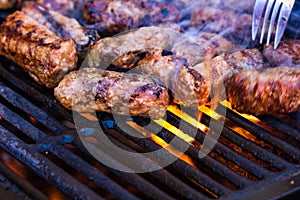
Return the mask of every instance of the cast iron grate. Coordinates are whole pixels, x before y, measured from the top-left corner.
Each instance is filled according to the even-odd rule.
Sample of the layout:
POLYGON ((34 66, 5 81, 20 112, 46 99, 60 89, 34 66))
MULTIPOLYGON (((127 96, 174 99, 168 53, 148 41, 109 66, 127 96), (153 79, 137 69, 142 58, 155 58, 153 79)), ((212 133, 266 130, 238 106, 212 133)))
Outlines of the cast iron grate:
MULTIPOLYGON (((144 174, 133 174, 121 172, 107 167, 96 160, 86 151, 77 135, 72 119, 72 114, 59 105, 53 96, 52 91, 36 85, 28 75, 9 61, 1 56, 0 77, 0 159, 1 176, 6 178, 1 184, 22 198, 49 199, 59 198, 64 199, 68 198, 83 199, 172 199, 176 198, 189 199, 251 199, 255 198, 264 199, 279 198, 300 188, 300 164, 299 160, 300 152, 300 112, 282 116, 261 116, 257 122, 246 118, 229 109, 227 110, 225 124, 220 137, 212 152, 205 158, 198 158, 199 148, 206 134, 198 128, 195 140, 182 157, 164 169, 144 174)), ((112 116, 104 113, 99 113, 98 117, 100 124, 111 141, 115 144, 129 151, 136 152, 146 152, 153 151, 162 147, 152 139, 142 139, 131 136, 117 126, 112 116)), ((168 110, 166 121, 176 128, 181 123, 180 130, 187 134, 193 129, 192 124, 168 110)), ((139 133, 140 128, 149 123, 149 118, 127 118, 134 126, 127 125, 126 130, 139 133)), ((157 125, 152 127, 153 131, 158 130, 157 137, 167 143, 176 136, 170 131, 157 125)), ((223 125, 217 120, 204 111, 201 118, 201 124, 208 126, 211 121, 215 122, 215 129, 223 125)), ((215 113, 216 116, 225 105, 220 104, 215 113)), ((103 156, 113 159, 110 155, 103 152, 103 156)), ((89 121, 82 116, 83 120, 89 121)))

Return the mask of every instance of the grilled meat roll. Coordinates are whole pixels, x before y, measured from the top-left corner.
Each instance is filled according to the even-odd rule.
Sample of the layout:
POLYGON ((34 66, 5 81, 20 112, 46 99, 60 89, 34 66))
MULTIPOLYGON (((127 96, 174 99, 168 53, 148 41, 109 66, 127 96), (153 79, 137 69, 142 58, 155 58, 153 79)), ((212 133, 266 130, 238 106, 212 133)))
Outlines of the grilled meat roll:
POLYGON ((161 50, 154 50, 151 52, 147 52, 145 58, 141 59, 136 65, 135 70, 136 70, 140 73, 142 73, 149 76, 159 84, 171 89, 171 82, 176 81, 174 78, 182 68, 182 67, 187 66, 187 62, 186 59, 183 59, 174 55, 162 55, 165 53, 161 50))
POLYGON ((86 28, 80 25, 76 19, 66 17, 56 11, 50 10, 39 5, 35 4, 29 4, 22 8, 22 12, 27 14, 40 24, 45 26, 51 31, 60 37, 73 39, 76 45, 79 52, 82 52, 83 55, 87 51, 90 45, 94 44, 99 38, 99 37, 96 31, 91 29, 86 28))
POLYGON ((149 77, 132 73, 123 73, 104 70, 96 68, 84 68, 79 71, 74 71, 65 76, 56 89, 55 87, 54 93, 56 97, 64 107, 80 112, 91 112, 100 111, 118 114, 122 114, 134 116, 150 116, 155 119, 162 117, 165 113, 166 108, 169 104, 169 98, 167 89, 153 82, 149 77))
POLYGON ((77 64, 77 53, 76 46, 72 39, 62 39, 50 31, 44 26, 40 25, 28 15, 19 11, 17 11, 7 17, 6 21, 0 26, 0 54, 10 59, 23 68, 39 83, 51 88, 55 87, 63 77, 67 73, 75 68, 77 64))
POLYGON ((34 2, 50 10, 53 10, 65 16, 76 18, 80 18, 80 14, 82 9, 84 5, 86 0, 17 0, 19 1, 19 5, 20 7, 27 6, 25 5, 29 2, 30 3, 34 2))
POLYGON ((240 14, 233 11, 227 10, 223 10, 211 7, 197 7, 193 10, 190 22, 190 26, 197 27, 203 31, 208 32, 219 34, 238 44, 250 45, 250 44, 254 43, 251 38, 251 30, 252 16, 249 14, 240 14))
POLYGON ((229 101, 236 110, 243 113, 247 113, 257 115, 267 114, 286 113, 295 112, 300 110, 300 69, 282 66, 280 67, 269 68, 262 71, 253 70, 245 71, 241 73, 233 75, 227 87, 227 94, 229 101))
POLYGON ((221 95, 220 98, 225 98, 224 84, 226 84, 226 82, 234 73, 238 73, 246 70, 253 69, 260 69, 264 67, 263 57, 259 50, 255 49, 248 49, 230 54, 225 53, 212 59, 207 60, 194 66, 185 67, 179 72, 177 76, 173 78, 174 80, 172 83, 172 91, 174 94, 177 101, 187 106, 194 105, 202 105, 208 102, 210 95, 212 96, 221 95))
POLYGON ((273 48, 273 44, 272 44, 264 49, 263 53, 264 55, 270 63, 274 66, 283 66, 296 67, 300 67, 300 40, 292 39, 288 39, 280 42, 279 46, 275 49, 273 48))
POLYGON ((204 32, 200 32, 199 34, 195 35, 190 35, 190 33, 185 34, 187 35, 187 36, 175 43, 171 51, 175 53, 176 55, 184 58, 187 59, 189 65, 193 66, 194 65, 199 63, 203 61, 206 56, 208 50, 212 51, 211 52, 211 56, 213 57, 221 54, 227 52, 233 52, 238 50, 242 48, 238 45, 234 44, 228 40, 221 36, 216 34, 204 32))
POLYGON ((0 0, 0 10, 1 10, 4 9, 2 10, 13 8, 16 3, 16 0, 0 0))
POLYGON ((245 1, 237 0, 196 0, 181 0, 187 7, 204 6, 217 8, 222 9, 233 10, 242 13, 252 13, 254 8, 255 0, 249 0, 245 1))
POLYGON ((93 67, 105 69, 115 60, 121 56, 129 52, 141 51, 142 52, 148 49, 161 49, 170 50, 175 41, 179 37, 177 32, 171 29, 155 27, 145 27, 135 30, 131 31, 125 34, 122 34, 117 36, 104 38, 99 40, 95 45, 91 46, 87 59, 89 67, 93 67))
POLYGON ((158 2, 152 1, 140 1, 118 0, 100 0, 98 1, 88 0, 85 5, 83 12, 83 20, 86 24, 93 25, 104 35, 107 36, 111 35, 142 26, 147 26, 156 25, 160 23, 173 22, 177 22, 181 19, 181 14, 178 9, 174 6, 170 4, 166 4, 158 2), (147 4, 151 2, 151 6, 147 4))

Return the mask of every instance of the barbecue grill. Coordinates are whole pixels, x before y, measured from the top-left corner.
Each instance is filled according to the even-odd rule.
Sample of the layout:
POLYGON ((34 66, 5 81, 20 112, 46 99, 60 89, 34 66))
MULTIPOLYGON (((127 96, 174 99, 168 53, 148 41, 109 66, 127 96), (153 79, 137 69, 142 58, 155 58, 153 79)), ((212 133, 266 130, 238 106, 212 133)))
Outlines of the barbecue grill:
MULTIPOLYGON (((135 152, 152 152, 162 147, 177 136, 183 143, 191 143, 187 151, 174 162, 165 168, 152 172, 136 174, 122 172, 104 165, 93 157, 85 148, 81 141, 75 128, 72 113, 61 106, 54 97, 52 91, 36 84, 27 73, 5 58, 1 56, 0 71, 0 190, 7 197, 25 199, 162 199, 272 199, 295 198, 299 195, 300 187, 300 112, 285 115, 256 117, 247 115, 242 115, 232 110, 226 101, 219 103, 217 110, 212 110, 207 106, 201 107, 199 119, 188 115, 173 104, 168 108, 165 120, 168 126, 158 123, 152 127, 153 131, 159 130, 155 137, 144 139, 129 135, 115 123, 114 116, 104 113, 97 113, 97 118, 87 115, 80 116, 87 122, 97 120, 107 136, 114 144, 128 151, 135 152), (198 158, 199 150, 206 135, 206 130, 211 122, 215 123, 212 129, 221 129, 222 133, 212 151, 205 158, 198 158), (181 132, 187 135, 197 126, 196 136, 191 140, 179 136, 173 130, 180 127, 181 132), (222 115, 223 108, 227 108, 226 115, 222 115), (220 119, 226 120, 223 125, 220 119)), ((150 119, 143 117, 132 118, 128 117, 125 124, 127 130, 141 134, 144 126, 149 124, 150 119)), ((94 138, 92 128, 88 127, 84 131, 99 145, 106 145, 94 138)), ((104 152, 102 156, 115 162, 120 162, 104 152)), ((177 145, 174 149, 181 149, 177 145)))

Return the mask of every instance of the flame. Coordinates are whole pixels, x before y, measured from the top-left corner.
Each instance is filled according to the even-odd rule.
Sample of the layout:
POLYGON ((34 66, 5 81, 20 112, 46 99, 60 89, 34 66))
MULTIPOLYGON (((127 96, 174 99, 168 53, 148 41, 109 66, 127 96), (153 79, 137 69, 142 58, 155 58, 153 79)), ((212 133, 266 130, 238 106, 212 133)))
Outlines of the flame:
POLYGON ((96 117, 93 115, 89 113, 79 113, 81 116, 91 121, 98 121, 97 117, 96 117))
POLYGON ((179 117, 190 124, 196 128, 200 129, 203 132, 207 132, 208 130, 208 128, 203 124, 199 122, 201 118, 201 113, 199 114, 198 119, 199 120, 197 120, 184 112, 181 111, 178 107, 174 105, 170 105, 167 109, 168 110, 174 114, 175 115, 179 117))
POLYGON ((252 115, 248 114, 244 114, 240 113, 237 111, 233 109, 232 110, 232 105, 226 100, 225 100, 221 102, 221 104, 230 109, 241 116, 245 118, 254 123, 259 123, 260 121, 258 118, 252 115))
MULTIPOLYGON (((148 138, 156 143, 160 146, 168 151, 172 154, 188 164, 194 167, 196 167, 191 158, 186 155, 182 152, 178 150, 153 133, 138 125, 135 122, 129 121, 126 123, 131 127, 138 131, 148 138)), ((171 125, 167 122, 161 119, 158 120, 155 120, 156 123, 168 130, 182 139, 183 139, 189 143, 192 143, 188 141, 190 141, 195 140, 175 127, 171 125)))
POLYGON ((199 110, 207 115, 212 118, 216 120, 218 120, 222 118, 222 116, 214 111, 205 106, 199 106, 198 108, 199 110))
POLYGON ((173 133, 174 134, 178 137, 182 139, 190 144, 195 141, 195 139, 189 135, 183 132, 179 129, 165 121, 166 120, 160 119, 158 120, 154 120, 154 122, 165 128, 167 130, 173 133))

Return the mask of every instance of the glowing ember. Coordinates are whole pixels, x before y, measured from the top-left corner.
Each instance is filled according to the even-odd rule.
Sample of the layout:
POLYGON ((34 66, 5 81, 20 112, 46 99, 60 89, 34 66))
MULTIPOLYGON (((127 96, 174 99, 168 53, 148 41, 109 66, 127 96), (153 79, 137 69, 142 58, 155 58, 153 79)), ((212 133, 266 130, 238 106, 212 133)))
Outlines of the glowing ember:
MULTIPOLYGON (((160 146, 168 151, 172 154, 177 157, 181 160, 194 167, 196 167, 195 166, 191 158, 184 154, 180 151, 175 148, 153 133, 150 132, 142 127, 138 126, 136 123, 132 122, 127 122, 128 125, 141 133, 145 136, 149 137, 149 138, 160 146)), ((155 120, 155 122, 171 132, 181 138, 185 138, 184 140, 189 143, 192 143, 188 141, 194 141, 194 139, 184 133, 175 127, 174 127, 167 122, 161 119, 162 120, 155 120)))
POLYGON ((202 112, 206 114, 212 118, 216 120, 218 120, 222 118, 222 116, 214 111, 205 106, 199 106, 198 109, 202 112))
POLYGON ((239 112, 233 109, 232 108, 231 103, 226 100, 225 100, 221 102, 221 104, 230 109, 241 116, 245 118, 254 123, 257 123, 261 121, 256 117, 252 115, 239 113, 239 112))
POLYGON ((201 114, 199 114, 198 120, 195 119, 189 115, 184 112, 182 112, 179 108, 174 105, 170 105, 167 110, 168 110, 174 114, 175 115, 179 117, 183 120, 187 122, 196 128, 200 129, 203 132, 207 132, 208 130, 208 128, 203 124, 199 122, 201 118, 201 114))
POLYGON ((187 134, 183 132, 179 129, 170 124, 164 120, 162 119, 158 119, 160 120, 154 120, 154 122, 165 128, 167 130, 171 132, 177 136, 178 137, 182 139, 190 144, 196 140, 187 134))

